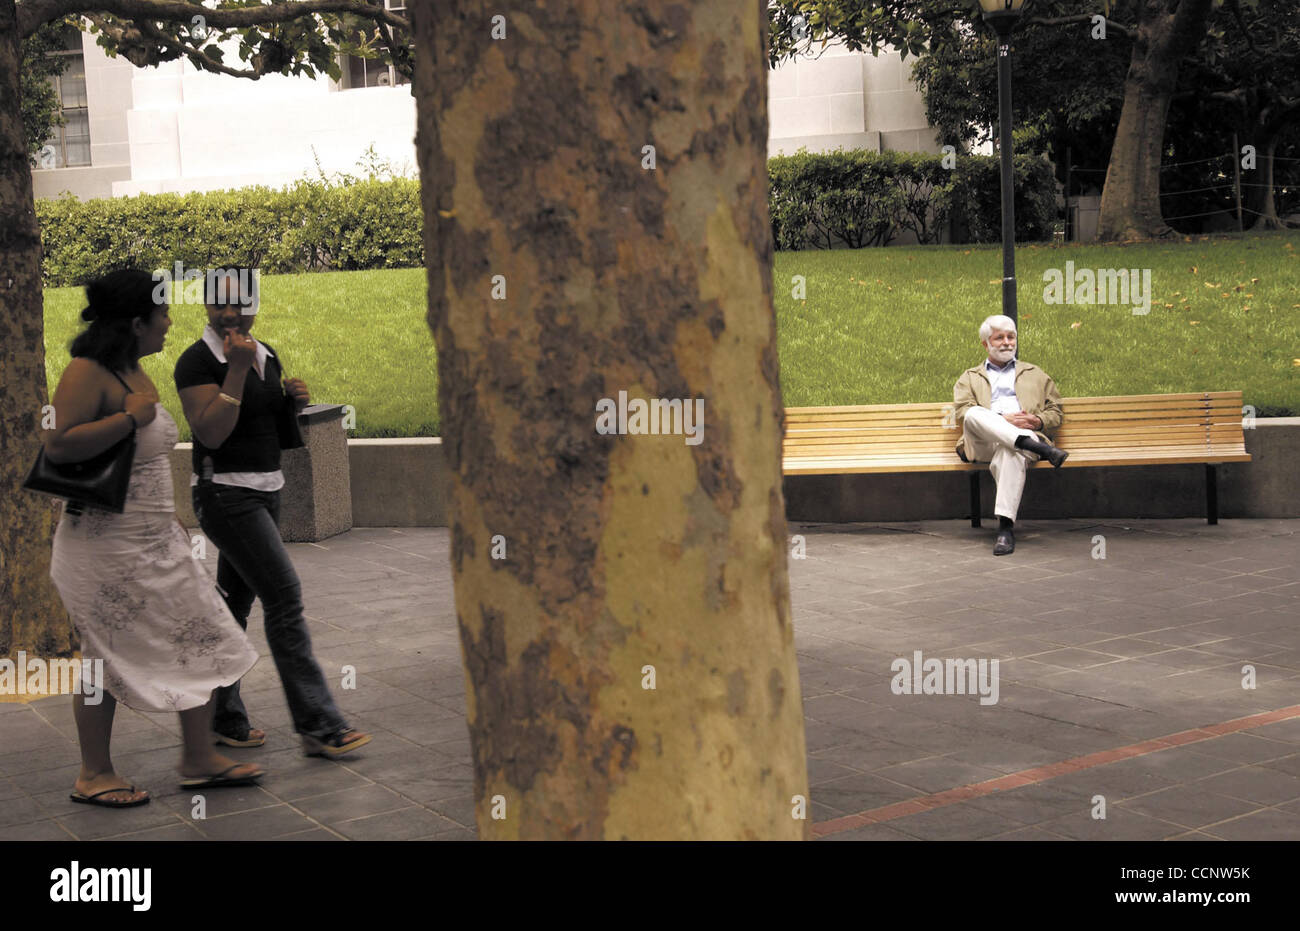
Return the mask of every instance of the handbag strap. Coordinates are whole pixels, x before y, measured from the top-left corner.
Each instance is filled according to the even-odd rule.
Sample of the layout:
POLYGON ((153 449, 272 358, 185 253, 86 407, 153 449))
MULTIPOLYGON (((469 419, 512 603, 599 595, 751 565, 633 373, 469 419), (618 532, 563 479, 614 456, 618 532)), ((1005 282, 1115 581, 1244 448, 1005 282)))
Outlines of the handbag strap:
MULTIPOLYGON (((110 369, 110 371, 114 376, 123 386, 126 390, 128 394, 135 393, 135 389, 131 386, 115 371, 110 369)), ((135 432, 133 429, 131 436, 134 436, 135 432)), ((132 422, 134 423, 136 419, 132 418, 132 422)), ((125 411, 125 406, 122 410, 125 411)))

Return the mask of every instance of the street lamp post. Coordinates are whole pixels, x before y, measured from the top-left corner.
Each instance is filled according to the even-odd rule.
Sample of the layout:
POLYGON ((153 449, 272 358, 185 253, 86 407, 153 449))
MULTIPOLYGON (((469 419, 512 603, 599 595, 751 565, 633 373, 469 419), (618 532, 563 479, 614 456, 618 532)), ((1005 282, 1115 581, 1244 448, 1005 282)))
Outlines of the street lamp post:
POLYGON ((1014 321, 1018 321, 1014 253, 1014 188, 1012 154, 1012 118, 1010 52, 1010 34, 1021 15, 1027 0, 980 0, 984 21, 992 27, 998 36, 999 140, 1001 176, 1001 212, 1003 255, 1003 313, 1014 321))

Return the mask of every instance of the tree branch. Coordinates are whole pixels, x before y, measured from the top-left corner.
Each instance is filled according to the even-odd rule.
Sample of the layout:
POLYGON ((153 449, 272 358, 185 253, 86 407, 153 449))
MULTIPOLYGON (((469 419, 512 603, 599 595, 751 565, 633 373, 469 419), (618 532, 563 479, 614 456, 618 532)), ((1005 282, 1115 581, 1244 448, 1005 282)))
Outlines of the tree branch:
POLYGON ((98 13, 109 14, 125 19, 158 21, 189 24, 195 16, 203 16, 208 27, 218 29, 244 28, 277 24, 319 13, 349 13, 383 21, 394 28, 410 33, 410 24, 408 20, 386 9, 382 2, 374 3, 363 0, 304 0, 300 2, 272 2, 253 7, 230 9, 212 9, 180 0, 17 0, 17 19, 20 36, 26 38, 42 25, 69 16, 85 16, 98 13))
MULTIPOLYGON (((211 58, 199 48, 186 43, 178 44, 147 21, 141 21, 128 28, 137 29, 141 35, 154 45, 161 47, 163 53, 149 56, 142 56, 140 61, 128 51, 123 55, 137 67, 143 67, 177 59, 183 55, 198 69, 256 80, 266 72, 258 62, 253 69, 244 70, 232 68, 211 58)), ((121 42, 126 36, 127 29, 111 23, 95 14, 82 14, 103 31, 121 42)))
MULTIPOLYGON (((1037 25, 1052 26, 1069 24, 1081 22, 1091 22, 1094 15, 1100 15, 1093 13, 1081 13, 1055 17, 1041 18, 1030 18, 1023 21, 1022 26, 1037 25)), ((1105 21, 1107 30, 1113 30, 1127 37, 1132 38, 1133 33, 1130 27, 1106 17, 1105 21)))

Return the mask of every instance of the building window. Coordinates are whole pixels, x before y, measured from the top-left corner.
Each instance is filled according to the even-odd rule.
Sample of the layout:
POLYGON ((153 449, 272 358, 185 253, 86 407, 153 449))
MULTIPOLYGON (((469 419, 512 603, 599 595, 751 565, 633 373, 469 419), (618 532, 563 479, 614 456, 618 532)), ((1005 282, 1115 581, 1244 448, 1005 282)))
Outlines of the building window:
POLYGON ((63 32, 63 49, 47 54, 68 58, 67 66, 63 74, 52 78, 56 95, 60 101, 64 124, 55 127, 47 143, 55 151, 52 163, 46 161, 45 167, 57 168, 87 166, 91 165, 90 134, 86 82, 85 61, 80 30, 70 26, 63 32))
MULTIPOLYGON (((342 75, 340 85, 343 90, 369 87, 392 86, 409 83, 408 79, 402 75, 391 65, 377 59, 369 59, 357 56, 343 55, 340 60, 342 75)), ((406 11, 406 0, 385 0, 385 5, 388 10, 404 15, 406 11)))

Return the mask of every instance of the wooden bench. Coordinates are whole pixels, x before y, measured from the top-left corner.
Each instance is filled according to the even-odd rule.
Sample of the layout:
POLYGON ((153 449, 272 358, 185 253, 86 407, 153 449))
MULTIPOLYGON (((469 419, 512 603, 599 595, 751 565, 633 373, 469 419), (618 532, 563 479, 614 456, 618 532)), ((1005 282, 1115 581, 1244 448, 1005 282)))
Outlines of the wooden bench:
MULTIPOLYGON (((1131 396, 1063 398, 1064 420, 1054 442, 1071 453, 1062 468, 1188 464, 1205 464, 1207 523, 1218 523, 1216 464, 1251 461, 1245 447, 1241 391, 1131 396)), ((786 408, 786 431, 783 448, 783 470, 786 475, 968 471, 970 475, 971 524, 980 527, 979 469, 987 469, 988 463, 965 463, 954 453, 961 427, 953 419, 953 403, 786 408)), ((1037 461, 1031 468, 1052 468, 1048 462, 1037 461)))

